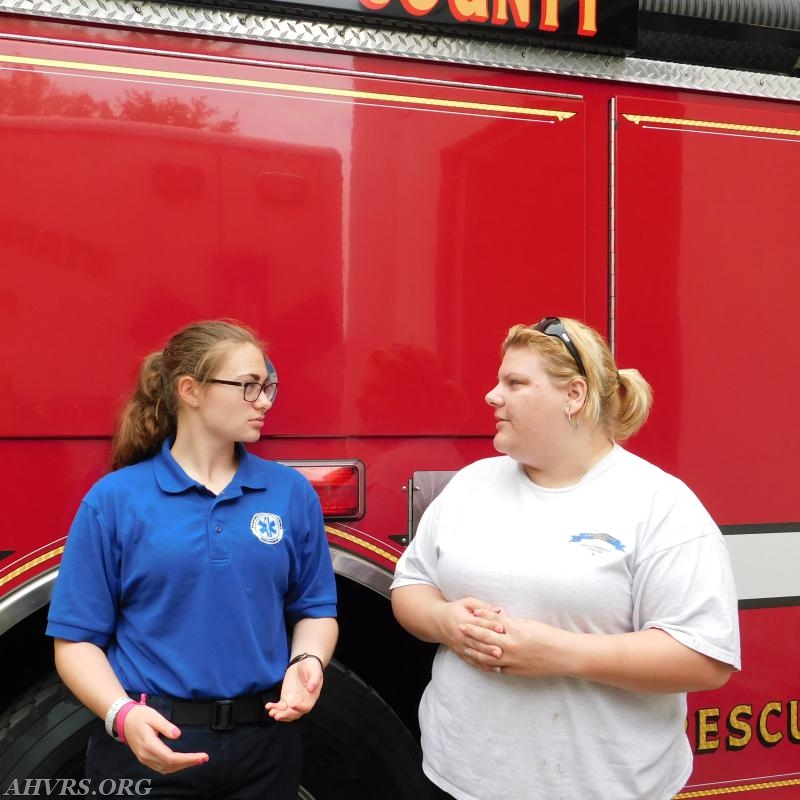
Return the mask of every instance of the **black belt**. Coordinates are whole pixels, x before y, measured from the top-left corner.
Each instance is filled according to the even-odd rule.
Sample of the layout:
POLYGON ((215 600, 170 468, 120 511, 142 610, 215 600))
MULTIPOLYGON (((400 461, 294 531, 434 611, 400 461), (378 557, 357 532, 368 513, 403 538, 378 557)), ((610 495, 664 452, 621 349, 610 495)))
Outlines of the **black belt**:
MULTIPOLYGON (((165 696, 147 696, 146 703, 177 725, 206 725, 217 731, 230 731, 237 725, 258 723, 269 718, 264 707, 266 702, 277 701, 280 694, 278 686, 263 692, 226 699, 189 701, 165 696)), ((140 693, 128 692, 131 697, 138 700, 140 693)))

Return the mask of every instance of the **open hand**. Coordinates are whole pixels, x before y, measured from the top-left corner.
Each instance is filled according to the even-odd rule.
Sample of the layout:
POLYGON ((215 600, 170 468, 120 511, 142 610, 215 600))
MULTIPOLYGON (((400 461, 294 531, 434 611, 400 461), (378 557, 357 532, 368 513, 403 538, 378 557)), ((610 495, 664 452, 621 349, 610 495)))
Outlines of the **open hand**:
POLYGON ((267 703, 266 708, 270 717, 281 722, 292 722, 307 713, 314 707, 319 697, 323 681, 323 672, 320 664, 316 658, 306 658, 287 668, 281 689, 280 701, 267 703))

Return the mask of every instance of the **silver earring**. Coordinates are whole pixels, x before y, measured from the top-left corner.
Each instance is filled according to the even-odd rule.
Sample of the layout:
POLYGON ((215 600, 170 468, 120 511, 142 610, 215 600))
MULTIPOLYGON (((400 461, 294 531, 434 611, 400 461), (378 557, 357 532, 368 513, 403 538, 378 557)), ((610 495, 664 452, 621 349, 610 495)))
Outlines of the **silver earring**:
POLYGON ((192 405, 195 407, 197 407, 199 404, 199 402, 197 401, 193 401, 192 405))
POLYGON ((578 429, 578 421, 576 420, 573 422, 571 415, 571 411, 567 408, 565 408, 565 412, 568 419, 568 424, 574 429, 578 429))

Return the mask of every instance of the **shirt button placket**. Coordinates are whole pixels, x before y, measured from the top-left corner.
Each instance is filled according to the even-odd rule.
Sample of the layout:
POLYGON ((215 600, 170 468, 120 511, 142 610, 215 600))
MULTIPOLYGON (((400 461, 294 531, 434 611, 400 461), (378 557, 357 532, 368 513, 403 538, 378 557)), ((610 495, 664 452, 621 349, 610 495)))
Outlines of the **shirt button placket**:
POLYGON ((209 515, 208 521, 209 543, 212 561, 226 561, 230 556, 228 545, 225 535, 223 537, 224 528, 222 524, 214 518, 215 513, 217 510, 217 503, 215 502, 209 515))

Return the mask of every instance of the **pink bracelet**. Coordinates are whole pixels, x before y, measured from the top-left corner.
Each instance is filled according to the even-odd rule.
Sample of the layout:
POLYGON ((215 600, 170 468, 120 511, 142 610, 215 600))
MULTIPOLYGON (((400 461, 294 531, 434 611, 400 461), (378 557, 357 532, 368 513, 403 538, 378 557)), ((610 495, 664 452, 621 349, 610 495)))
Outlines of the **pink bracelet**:
POLYGON ((121 708, 118 712, 114 721, 118 738, 123 744, 128 744, 127 743, 124 733, 124 723, 128 714, 132 709, 134 707, 141 704, 146 704, 146 694, 143 693, 138 702, 132 700, 121 708))

